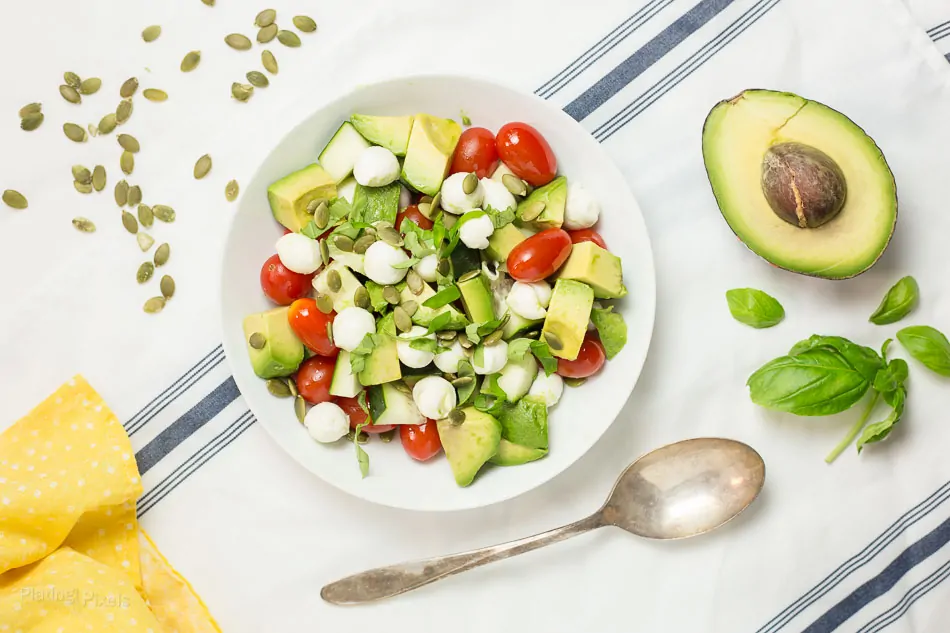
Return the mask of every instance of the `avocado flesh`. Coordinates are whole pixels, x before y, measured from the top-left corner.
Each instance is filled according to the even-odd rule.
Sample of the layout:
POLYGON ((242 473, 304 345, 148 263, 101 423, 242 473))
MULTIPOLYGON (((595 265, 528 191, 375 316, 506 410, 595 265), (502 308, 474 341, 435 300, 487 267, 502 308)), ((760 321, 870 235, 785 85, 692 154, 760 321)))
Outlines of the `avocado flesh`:
POLYGON ((446 457, 458 486, 465 487, 472 483, 480 468, 497 453, 501 439, 502 427, 498 420, 489 414, 481 412, 473 407, 467 407, 461 410, 466 415, 461 425, 454 425, 446 419, 437 422, 437 427, 446 457))
POLYGON ((377 328, 378 343, 366 359, 363 370, 358 374, 360 383, 364 386, 378 385, 398 380, 403 377, 399 360, 396 339, 396 331, 392 314, 391 313, 378 321, 377 328))
POLYGON ((480 272, 475 276, 466 280, 458 282, 461 297, 466 314, 472 323, 482 323, 495 320, 493 297, 490 287, 490 283, 484 272, 480 272))
POLYGON ((541 230, 552 228, 559 228, 563 225, 567 194, 567 177, 561 176, 553 180, 549 183, 535 190, 519 203, 516 212, 518 223, 526 227, 541 230), (544 203, 543 211, 535 219, 527 221, 523 220, 524 213, 534 205, 544 203))
POLYGON ((289 230, 296 232, 301 231, 314 217, 306 211, 309 203, 316 199, 329 201, 336 197, 336 182, 323 168, 316 164, 312 164, 277 181, 270 185, 267 191, 268 199, 274 218, 289 230))
POLYGON ((417 114, 414 119, 401 175, 403 180, 419 192, 432 196, 439 192, 443 181, 449 169, 456 145, 461 134, 461 127, 454 121, 425 114, 417 114))
POLYGON ((492 464, 500 466, 515 466, 538 460, 546 455, 548 451, 544 449, 530 448, 516 444, 504 439, 500 441, 497 454, 489 460, 492 464))
POLYGON ((242 324, 248 351, 253 369, 258 376, 265 379, 288 376, 297 370, 304 357, 304 346, 291 328, 288 318, 289 307, 281 307, 264 312, 247 316, 242 324), (249 340, 254 332, 264 335, 265 343, 261 349, 256 349, 250 345, 249 340))
POLYGON ((353 114, 350 119, 351 123, 364 138, 374 144, 387 148, 397 156, 405 156, 408 147, 410 134, 414 119, 413 115, 403 116, 380 116, 353 114))
POLYGON ((558 274, 560 279, 570 279, 582 282, 588 285, 593 289, 595 298, 619 298, 626 295, 627 291, 623 283, 621 262, 620 258, 592 242, 582 242, 573 246, 570 255, 558 274))
POLYGON ((716 105, 707 117, 703 133, 703 154, 709 180, 723 216, 737 236, 754 252, 775 265, 794 272, 831 279, 850 278, 870 268, 884 252, 890 240, 897 218, 897 195, 893 176, 880 149, 864 131, 844 115, 824 105, 792 94, 765 90, 750 90, 716 105), (773 211, 761 187, 763 159, 771 146, 790 141, 816 148, 830 157, 843 173, 847 187, 847 196, 841 209, 833 219, 815 228, 799 228, 782 219, 773 211))
POLYGON ((574 361, 577 357, 586 335, 594 298, 594 291, 584 283, 567 279, 557 279, 542 330, 542 340, 547 341, 553 356, 574 361), (556 340, 559 345, 552 345, 552 340, 556 340))
POLYGON ((513 224, 508 224, 495 230, 489 238, 489 244, 485 252, 488 257, 497 262, 506 262, 508 257, 513 249, 528 237, 513 224))

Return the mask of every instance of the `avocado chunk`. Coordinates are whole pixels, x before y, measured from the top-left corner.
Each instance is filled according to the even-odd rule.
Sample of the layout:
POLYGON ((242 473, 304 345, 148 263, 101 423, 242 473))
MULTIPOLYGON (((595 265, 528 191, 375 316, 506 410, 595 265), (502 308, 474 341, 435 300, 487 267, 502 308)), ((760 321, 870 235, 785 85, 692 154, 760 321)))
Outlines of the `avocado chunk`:
POLYGON ((400 186, 398 181, 382 187, 366 187, 358 185, 354 194, 352 210, 348 219, 352 222, 361 222, 372 224, 381 221, 387 222, 391 225, 395 224, 398 211, 400 192, 400 186))
POLYGON ((352 173, 354 166, 361 153, 370 146, 370 142, 363 138, 350 122, 344 122, 331 139, 318 157, 319 163, 333 179, 336 183, 340 183, 352 173))
POLYGON ((346 308, 355 306, 354 298, 357 291, 362 285, 355 275, 343 264, 338 261, 331 261, 313 280, 312 285, 317 292, 328 295, 332 301, 334 311, 338 313, 346 308), (335 292, 330 289, 327 279, 332 272, 340 276, 341 286, 339 290, 335 292))
POLYGON ((364 368, 359 374, 359 382, 365 386, 378 385, 401 379, 402 373, 399 361, 396 340, 396 331, 393 317, 391 313, 377 322, 377 335, 379 340, 376 346, 366 359, 364 368))
POLYGON ((502 427, 502 437, 511 442, 525 447, 548 450, 548 438, 547 407, 543 399, 531 396, 520 399, 517 403, 505 405, 498 415, 498 419, 502 427))
POLYGON ((498 420, 490 414, 481 412, 473 407, 467 407, 461 410, 466 415, 461 425, 453 425, 448 419, 437 421, 437 427, 444 451, 457 484, 462 487, 470 485, 481 467, 497 453, 500 444, 502 427, 498 420))
POLYGON ((447 174, 456 145, 461 134, 461 127, 454 121, 431 116, 427 114, 417 114, 414 119, 402 171, 402 179, 417 191, 432 196, 439 192, 443 181, 447 174))
POLYGON ((330 395, 334 396, 354 398, 362 391, 363 387, 360 383, 357 375, 352 372, 351 363, 350 358, 351 354, 345 350, 340 350, 336 362, 329 390, 330 395))
POLYGON ((461 281, 457 284, 460 291, 463 304, 466 314, 472 323, 483 323, 495 319, 493 297, 489 280, 484 272, 480 271, 475 275, 461 281))
POLYGON ((576 359, 588 329, 594 297, 594 291, 584 283, 567 279, 557 279, 542 329, 542 340, 546 341, 554 356, 568 360, 576 359))
POLYGON ((622 297, 628 293, 623 283, 621 259, 593 242, 582 242, 574 245, 568 258, 560 270, 558 277, 562 279, 569 279, 579 281, 591 286, 595 297, 603 299, 622 297))
POLYGON ((401 303, 412 301, 418 304, 418 307, 411 317, 413 324, 428 327, 434 318, 442 313, 449 312, 452 316, 445 329, 462 329, 469 323, 463 314, 450 304, 437 308, 429 308, 422 304, 437 293, 427 284, 424 284, 421 292, 416 296, 404 282, 397 286, 400 292, 401 303))
POLYGON ((336 183, 330 174, 317 164, 312 164, 275 182, 267 188, 268 199, 274 218, 281 224, 291 231, 298 232, 312 220, 312 216, 306 212, 310 202, 316 199, 320 199, 328 201, 336 197, 336 183))
POLYGON ((258 376, 265 379, 288 376, 297 370, 304 357, 304 346, 293 331, 288 320, 289 307, 281 307, 264 312, 247 316, 242 324, 252 367, 258 376), (264 336, 264 345, 260 350, 250 345, 250 338, 255 332, 264 336))
POLYGON ((877 261, 889 244, 897 219, 896 188, 892 172, 876 143, 848 117, 822 104, 790 93, 764 90, 748 90, 715 106, 707 117, 703 131, 703 155, 709 181, 723 217, 740 240, 755 253, 778 267, 797 273, 831 279, 850 278, 865 271, 877 261))
POLYGON ((497 454, 489 460, 492 464, 500 466, 516 466, 540 459, 546 455, 548 451, 544 449, 530 448, 513 443, 503 438, 500 442, 497 454))
POLYGON ((410 135, 413 124, 414 117, 410 115, 406 116, 379 116, 354 114, 350 117, 350 121, 358 132, 371 143, 387 148, 397 156, 405 156, 408 148, 410 135))
POLYGON ((513 249, 519 244, 527 238, 525 234, 513 224, 508 224, 495 230, 488 239, 489 244, 484 253, 491 259, 497 262, 506 262, 508 257, 513 249))
POLYGON ((540 230, 551 228, 559 228, 563 225, 567 194, 567 178, 562 176, 535 190, 519 203, 516 212, 516 216, 522 225, 540 230), (536 212, 536 207, 543 205, 541 213, 532 220, 524 221, 524 217, 527 212, 530 218, 536 212))

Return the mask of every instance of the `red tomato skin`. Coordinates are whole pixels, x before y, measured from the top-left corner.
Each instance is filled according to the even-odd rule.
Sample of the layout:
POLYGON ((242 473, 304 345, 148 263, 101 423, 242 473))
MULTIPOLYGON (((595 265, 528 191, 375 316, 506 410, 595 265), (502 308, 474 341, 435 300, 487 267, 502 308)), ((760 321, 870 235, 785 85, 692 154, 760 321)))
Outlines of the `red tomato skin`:
POLYGON ((432 229, 434 225, 433 221, 422 214, 417 205, 413 204, 398 213, 396 218, 395 229, 400 230, 403 220, 407 218, 424 230, 428 230, 432 229))
POLYGON ((463 172, 467 173, 474 172, 480 178, 485 178, 491 175, 498 163, 499 157, 495 136, 489 130, 479 127, 471 127, 462 133, 457 144, 450 171, 451 174, 463 172))
POLYGON ((557 373, 563 377, 574 378, 587 378, 597 373, 604 366, 606 358, 604 349, 600 341, 589 333, 586 337, 575 360, 571 361, 563 359, 558 359, 558 366, 557 373))
POLYGON ((595 230, 589 228, 587 229, 583 229, 568 231, 571 238, 572 243, 575 244, 591 241, 607 251, 607 246, 603 237, 595 230))
POLYGON ((296 383, 299 394, 308 402, 315 405, 324 402, 333 401, 329 391, 335 365, 335 360, 320 356, 313 356, 303 361, 296 374, 296 383))
POLYGON ((558 228, 552 228, 540 232, 519 243, 511 252, 507 260, 507 266, 510 276, 518 281, 527 282, 536 282, 551 276, 564 264, 570 254, 572 247, 571 236, 565 231, 558 228))
MULTIPOLYGON (((335 397, 334 402, 348 415, 351 429, 356 429, 358 425, 366 422, 369 416, 365 410, 361 407, 357 398, 335 397)), ((396 427, 393 425, 375 425, 371 423, 367 426, 364 426, 362 430, 370 434, 377 434, 386 432, 391 430, 396 427)))
POLYGON ((318 309, 315 300, 311 298, 302 298, 293 302, 288 311, 288 321, 295 334, 313 353, 327 357, 336 357, 339 353, 339 349, 331 341, 327 332, 327 325, 333 322, 336 312, 325 314, 318 309))
POLYGON ((525 123, 513 122, 502 126, 497 135, 496 140, 497 151, 500 158, 515 175, 536 187, 546 185, 555 178, 557 171, 557 160, 549 144, 535 128, 525 123))
POLYGON ((276 254, 266 260, 261 270, 260 281, 262 290, 269 299, 278 305, 290 305, 295 300, 305 296, 310 292, 313 275, 304 275, 288 270, 280 261, 276 254))
POLYGON ((399 425, 399 432, 402 445, 407 454, 416 461, 427 461, 439 453, 442 447, 435 420, 427 419, 426 423, 419 425, 399 425))

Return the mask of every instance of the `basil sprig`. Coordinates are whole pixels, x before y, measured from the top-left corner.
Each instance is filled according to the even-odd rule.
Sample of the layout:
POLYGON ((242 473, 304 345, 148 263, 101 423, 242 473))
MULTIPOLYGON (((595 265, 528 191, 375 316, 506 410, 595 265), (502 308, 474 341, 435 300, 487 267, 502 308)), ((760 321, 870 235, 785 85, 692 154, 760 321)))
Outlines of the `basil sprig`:
POLYGON ((919 298, 919 289, 916 280, 910 276, 905 276, 889 289, 881 303, 868 320, 872 323, 878 325, 887 325, 899 321, 909 314, 917 305, 919 298))
POLYGON ((911 355, 915 359, 923 364, 932 371, 943 376, 950 376, 950 343, 944 334, 930 326, 911 326, 902 329, 897 333, 897 337, 901 344, 911 355))

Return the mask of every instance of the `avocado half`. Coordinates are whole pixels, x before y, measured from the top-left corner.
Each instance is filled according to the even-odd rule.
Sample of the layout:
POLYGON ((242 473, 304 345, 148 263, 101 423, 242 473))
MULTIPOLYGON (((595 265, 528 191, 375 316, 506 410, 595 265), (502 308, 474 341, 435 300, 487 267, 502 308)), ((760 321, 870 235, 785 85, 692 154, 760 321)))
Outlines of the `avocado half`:
POLYGON ((895 179, 878 145, 858 126, 845 115, 822 104, 791 93, 752 89, 717 104, 710 112, 703 127, 703 155, 708 178, 723 217, 740 240, 755 253, 776 266, 796 273, 830 279, 847 279, 868 270, 880 257, 890 242, 898 217, 895 179))

